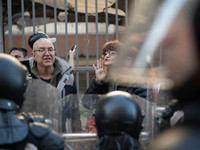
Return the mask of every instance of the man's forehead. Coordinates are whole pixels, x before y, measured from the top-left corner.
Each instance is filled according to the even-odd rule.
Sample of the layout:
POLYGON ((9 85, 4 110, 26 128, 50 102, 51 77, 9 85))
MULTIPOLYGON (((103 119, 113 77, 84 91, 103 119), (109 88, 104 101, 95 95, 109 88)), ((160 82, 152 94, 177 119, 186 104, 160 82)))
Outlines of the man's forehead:
POLYGON ((53 43, 49 40, 44 38, 42 38, 38 40, 34 43, 33 48, 35 47, 39 48, 40 47, 54 47, 53 43))
POLYGON ((18 50, 13 50, 9 53, 12 54, 17 54, 15 53, 20 54, 18 53, 23 54, 22 51, 18 50))

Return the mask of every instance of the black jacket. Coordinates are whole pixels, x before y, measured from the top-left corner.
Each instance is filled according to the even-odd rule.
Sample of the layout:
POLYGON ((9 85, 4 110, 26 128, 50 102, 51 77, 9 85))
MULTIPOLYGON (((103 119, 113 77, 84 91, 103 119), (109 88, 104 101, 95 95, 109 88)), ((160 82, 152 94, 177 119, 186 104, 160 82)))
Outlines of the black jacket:
MULTIPOLYGON (((94 77, 91 84, 85 93, 86 94, 105 94, 109 92, 118 90, 123 91, 125 91, 131 94, 133 94, 137 95, 146 99, 148 98, 146 84, 145 86, 144 84, 139 87, 141 88, 135 87, 133 86, 135 85, 131 85, 128 87, 120 86, 120 83, 116 81, 115 83, 112 79, 108 80, 108 82, 102 82, 100 85, 95 79, 94 77)), ((151 95, 148 96, 150 96, 149 98, 151 98, 151 95)), ((150 92, 148 93, 150 94, 150 92)))
POLYGON ((101 137, 98 141, 97 145, 97 149, 95 150, 119 150, 117 149, 124 150, 139 150, 141 147, 140 142, 132 137, 126 134, 124 135, 119 135, 115 136, 105 135, 101 137))

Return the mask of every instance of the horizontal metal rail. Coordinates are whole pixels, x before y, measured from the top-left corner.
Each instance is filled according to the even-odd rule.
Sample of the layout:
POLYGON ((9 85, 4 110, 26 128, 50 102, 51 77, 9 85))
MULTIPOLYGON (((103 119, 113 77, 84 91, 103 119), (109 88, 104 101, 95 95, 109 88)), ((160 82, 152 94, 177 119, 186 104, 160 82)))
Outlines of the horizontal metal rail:
POLYGON ((82 70, 80 71, 85 70, 94 70, 94 68, 92 67, 75 67, 74 69, 75 71, 82 70))

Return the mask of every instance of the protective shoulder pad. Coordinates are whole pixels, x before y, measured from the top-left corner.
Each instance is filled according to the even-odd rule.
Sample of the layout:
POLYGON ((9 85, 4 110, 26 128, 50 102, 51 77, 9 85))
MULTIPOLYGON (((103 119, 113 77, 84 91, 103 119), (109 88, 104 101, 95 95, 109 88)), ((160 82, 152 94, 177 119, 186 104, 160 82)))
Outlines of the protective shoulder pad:
POLYGON ((56 132, 52 131, 48 133, 48 135, 44 137, 41 144, 44 149, 42 150, 64 150, 65 145, 63 140, 61 138, 56 132))
POLYGON ((50 131, 47 125, 46 125, 42 123, 36 122, 32 122, 34 123, 30 123, 29 130, 31 133, 33 135, 38 138, 41 138, 48 134, 50 131))
POLYGON ((24 123, 13 115, 14 112, 10 111, 8 111, 4 112, 4 113, 0 111, 0 145, 3 145, 16 143, 21 141, 25 139, 28 134, 28 125, 24 123))

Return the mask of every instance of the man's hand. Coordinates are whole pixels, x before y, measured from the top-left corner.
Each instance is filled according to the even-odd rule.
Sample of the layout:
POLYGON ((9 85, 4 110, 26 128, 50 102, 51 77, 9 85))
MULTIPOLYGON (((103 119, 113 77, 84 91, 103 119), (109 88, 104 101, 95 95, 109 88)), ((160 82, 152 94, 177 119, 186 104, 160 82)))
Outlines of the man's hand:
POLYGON ((104 67, 104 62, 101 58, 100 60, 97 60, 97 68, 93 63, 94 71, 95 69, 96 81, 99 83, 101 83, 105 78, 107 74, 107 72, 104 67))

